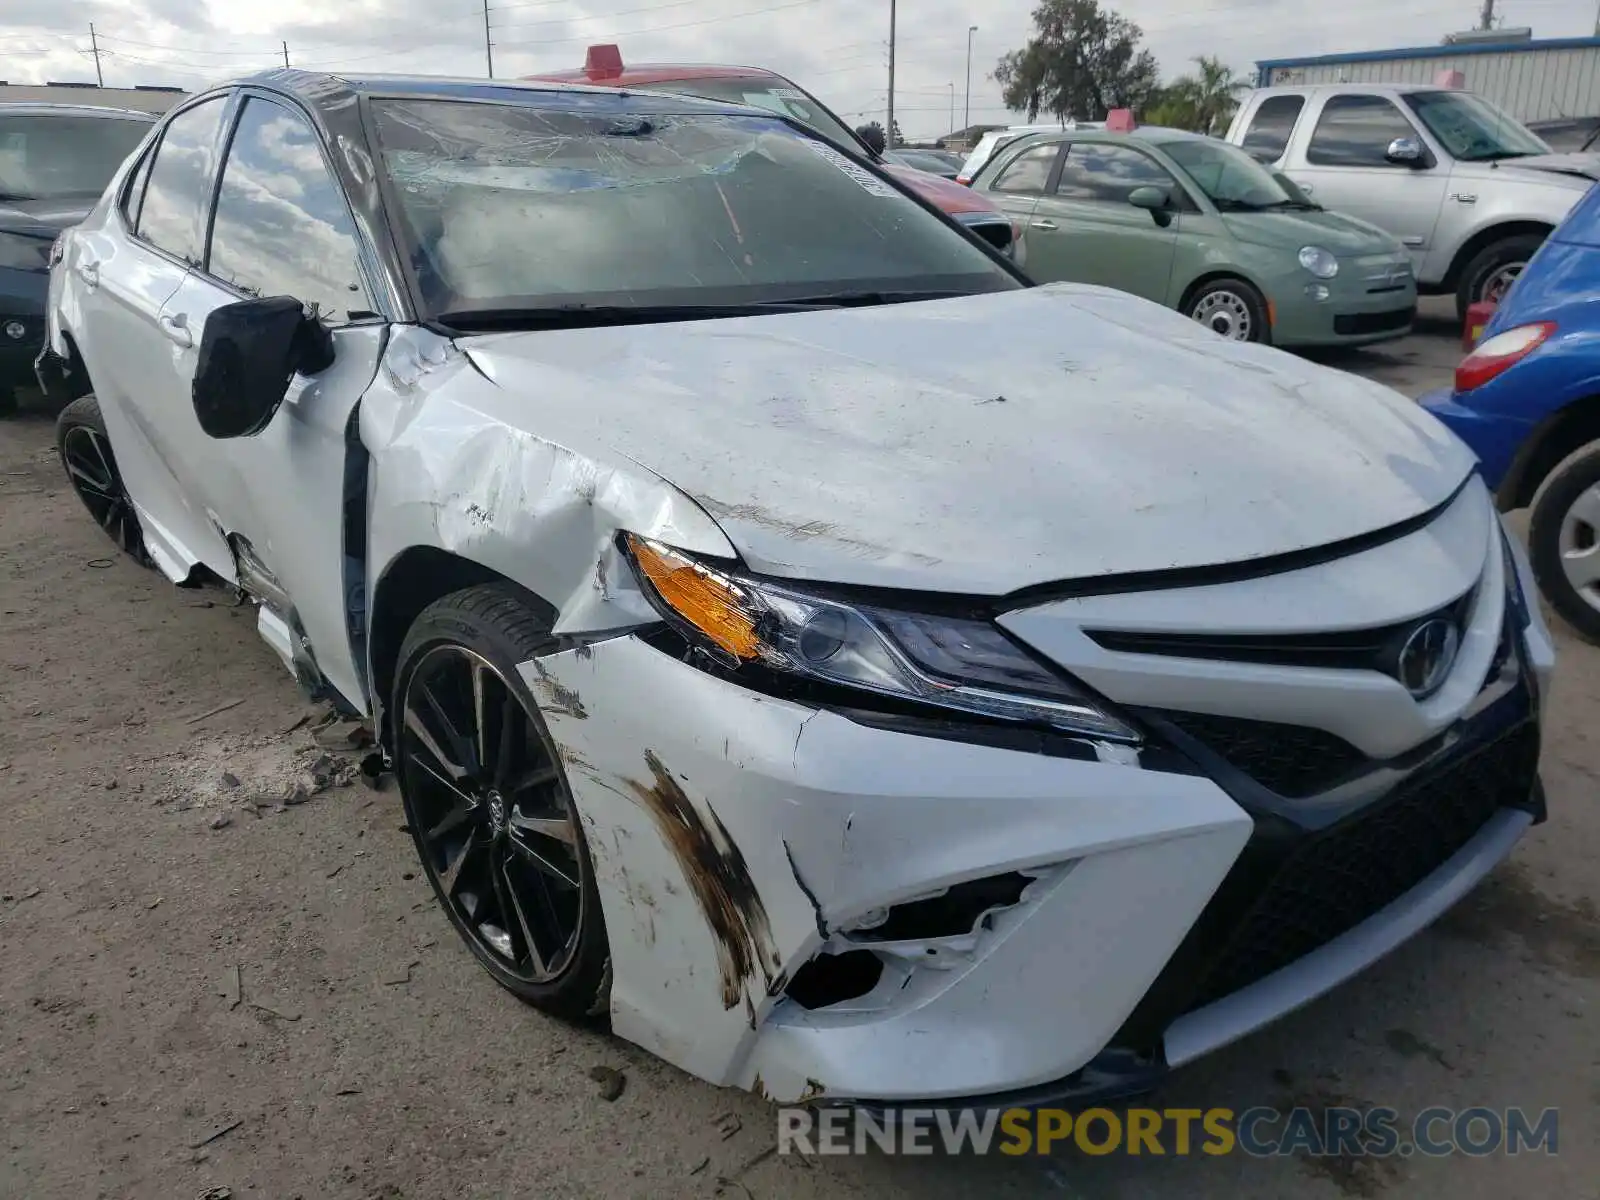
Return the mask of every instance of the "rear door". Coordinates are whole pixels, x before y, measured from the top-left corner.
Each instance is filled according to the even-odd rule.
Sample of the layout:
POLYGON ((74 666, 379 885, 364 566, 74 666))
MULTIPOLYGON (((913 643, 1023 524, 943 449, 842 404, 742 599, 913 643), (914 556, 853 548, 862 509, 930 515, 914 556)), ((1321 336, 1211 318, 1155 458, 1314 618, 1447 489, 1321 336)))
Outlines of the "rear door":
POLYGON ((1038 251, 1038 259, 1030 247, 1029 269, 1040 281, 1067 280, 1113 287, 1165 304, 1179 229, 1174 219, 1162 225, 1150 211, 1132 206, 1127 199, 1134 189, 1149 185, 1168 191, 1176 211, 1183 207, 1188 195, 1168 171, 1150 155, 1130 144, 1071 142, 1052 191, 1039 199, 1030 218, 1029 235, 1038 251))
POLYGON ((130 177, 116 213, 99 229, 82 237, 72 265, 83 299, 78 343, 100 402, 129 494, 138 509, 150 551, 163 571, 174 579, 184 578, 200 562, 227 579, 233 578, 232 560, 195 487, 195 471, 212 448, 193 434, 194 422, 173 392, 181 359, 193 333, 174 324, 165 308, 203 253, 204 221, 230 97, 212 96, 175 114, 130 177))
POLYGON ((1429 148, 1429 139, 1389 97, 1371 94, 1333 92, 1315 98, 1301 125, 1296 154, 1285 173, 1314 201, 1331 210, 1368 220, 1398 237, 1412 256, 1419 271, 1431 243, 1448 184, 1449 170, 1429 148), (1390 142, 1403 138, 1414 140, 1425 149, 1425 159, 1419 166, 1391 162, 1386 155, 1390 142))
POLYGON ((290 659, 308 642, 319 673, 355 707, 364 708, 365 694, 347 606, 344 522, 352 413, 375 374, 388 324, 372 311, 370 273, 347 199, 327 159, 320 136, 304 112, 274 98, 252 93, 243 98, 220 175, 205 258, 166 305, 169 319, 198 334, 216 308, 251 297, 292 296, 315 310, 334 335, 335 363, 314 377, 295 377, 284 403, 265 430, 252 437, 212 441, 200 429, 189 399, 197 355, 191 348, 182 355, 180 388, 190 435, 206 445, 200 488, 253 584, 265 593, 262 634, 290 659))

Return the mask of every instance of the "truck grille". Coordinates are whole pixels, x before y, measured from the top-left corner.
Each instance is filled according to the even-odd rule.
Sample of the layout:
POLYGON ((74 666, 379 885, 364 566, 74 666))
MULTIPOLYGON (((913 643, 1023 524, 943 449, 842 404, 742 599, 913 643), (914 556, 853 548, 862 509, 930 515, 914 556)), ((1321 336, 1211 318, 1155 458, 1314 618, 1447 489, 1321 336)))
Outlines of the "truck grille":
POLYGON ((1468 843, 1500 807, 1524 803, 1533 789, 1539 746, 1537 725, 1528 721, 1427 779, 1397 788, 1391 796, 1308 838, 1283 859, 1242 917, 1201 983, 1190 1007, 1200 1007, 1259 980, 1352 929, 1415 886, 1468 843))

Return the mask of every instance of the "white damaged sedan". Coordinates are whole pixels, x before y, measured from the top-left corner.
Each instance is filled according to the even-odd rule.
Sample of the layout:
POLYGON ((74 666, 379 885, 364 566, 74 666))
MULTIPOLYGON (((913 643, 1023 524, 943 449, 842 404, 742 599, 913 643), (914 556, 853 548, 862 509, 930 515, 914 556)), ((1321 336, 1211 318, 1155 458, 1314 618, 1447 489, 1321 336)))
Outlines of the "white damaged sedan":
POLYGON ((166 117, 54 257, 45 381, 80 394, 60 423, 61 454, 85 505, 125 547, 176 581, 214 575, 257 602, 259 631, 305 688, 373 721, 440 906, 495 981, 552 1013, 608 1018, 615 1032, 703 1078, 776 1098, 873 1105, 1081 1103, 1150 1089, 1166 1072, 1307 1002, 1388 952, 1463 896, 1545 812, 1538 771, 1540 705, 1553 661, 1524 563, 1462 443, 1398 394, 1265 348, 1230 344, 1168 310, 1104 288, 1033 287, 988 248, 850 153, 771 113, 643 92, 278 72, 196 95, 166 117))

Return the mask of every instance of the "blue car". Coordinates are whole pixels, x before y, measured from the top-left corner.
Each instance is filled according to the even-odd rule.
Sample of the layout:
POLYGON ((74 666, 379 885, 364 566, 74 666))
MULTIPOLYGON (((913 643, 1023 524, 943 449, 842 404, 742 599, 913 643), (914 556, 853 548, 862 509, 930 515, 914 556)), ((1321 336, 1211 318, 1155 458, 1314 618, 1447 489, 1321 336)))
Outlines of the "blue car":
POLYGON ((1480 342, 1456 369, 1454 386, 1423 397, 1422 405, 1451 428, 1474 450, 1503 511, 1532 505, 1527 548, 1542 594, 1564 619, 1589 640, 1600 643, 1600 188, 1593 188, 1539 249, 1484 329, 1480 342))

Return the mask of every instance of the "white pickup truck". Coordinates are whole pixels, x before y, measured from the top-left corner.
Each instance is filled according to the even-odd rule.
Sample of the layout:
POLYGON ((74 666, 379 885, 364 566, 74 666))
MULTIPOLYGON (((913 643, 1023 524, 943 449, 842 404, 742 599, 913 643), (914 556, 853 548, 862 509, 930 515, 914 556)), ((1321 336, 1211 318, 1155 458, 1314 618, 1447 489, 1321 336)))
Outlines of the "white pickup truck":
POLYGON ((1294 181, 1315 203, 1377 224, 1398 237, 1412 254, 1419 290, 1425 294, 1454 293, 1461 317, 1474 301, 1499 299, 1545 238, 1600 175, 1600 154, 1557 154, 1519 122, 1472 92, 1423 85, 1328 84, 1262 88, 1245 97, 1226 138, 1294 181))

